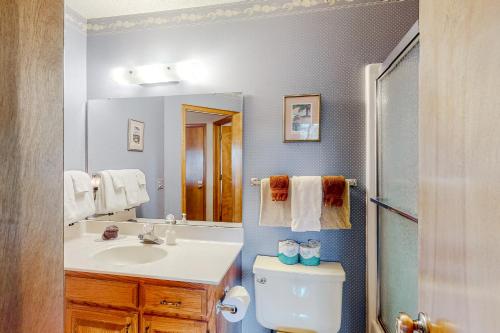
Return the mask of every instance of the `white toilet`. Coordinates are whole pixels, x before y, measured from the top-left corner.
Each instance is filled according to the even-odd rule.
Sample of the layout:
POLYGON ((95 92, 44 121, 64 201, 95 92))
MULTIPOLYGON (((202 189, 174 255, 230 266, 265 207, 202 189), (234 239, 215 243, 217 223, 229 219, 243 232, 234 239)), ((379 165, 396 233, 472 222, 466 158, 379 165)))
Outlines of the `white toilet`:
POLYGON ((286 265, 281 263, 277 257, 257 256, 253 268, 255 287, 256 312, 258 322, 264 327, 278 332, 297 333, 335 333, 339 331, 341 322, 342 294, 343 283, 345 279, 345 273, 340 263, 322 262, 320 266, 286 265))

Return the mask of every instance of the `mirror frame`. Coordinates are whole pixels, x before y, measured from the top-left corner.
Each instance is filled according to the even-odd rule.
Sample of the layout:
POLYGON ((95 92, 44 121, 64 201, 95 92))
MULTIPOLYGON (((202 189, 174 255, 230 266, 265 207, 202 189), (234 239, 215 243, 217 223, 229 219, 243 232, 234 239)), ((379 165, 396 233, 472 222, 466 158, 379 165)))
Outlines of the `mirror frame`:
MULTIPOLYGON (((242 167, 243 133, 243 116, 241 112, 204 107, 186 104, 183 104, 181 110, 182 125, 181 152, 181 202, 182 212, 186 213, 186 118, 187 112, 194 112, 232 116, 232 159, 231 163, 232 169, 232 178, 233 184, 232 189, 233 199, 233 219, 230 223, 242 223, 242 192, 243 188, 242 183, 243 172, 242 167)), ((219 173, 214 168, 214 184, 220 177, 219 173)), ((218 187, 214 187, 213 190, 215 192, 218 187)), ((214 193, 215 197, 219 195, 214 193)))

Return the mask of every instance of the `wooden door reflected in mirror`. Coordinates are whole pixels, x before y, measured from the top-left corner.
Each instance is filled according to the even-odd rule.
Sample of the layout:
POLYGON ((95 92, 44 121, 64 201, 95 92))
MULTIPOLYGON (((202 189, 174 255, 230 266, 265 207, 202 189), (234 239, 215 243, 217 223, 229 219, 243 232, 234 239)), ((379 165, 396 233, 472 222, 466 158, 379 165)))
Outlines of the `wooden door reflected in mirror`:
POLYGON ((185 189, 186 203, 186 209, 184 210, 189 220, 206 220, 206 126, 205 122, 198 124, 185 124, 185 158, 186 168, 185 189))
POLYGON ((225 222, 241 222, 242 179, 242 118, 240 112, 188 105, 182 105, 183 130, 182 137, 182 209, 186 214, 188 220, 225 222))

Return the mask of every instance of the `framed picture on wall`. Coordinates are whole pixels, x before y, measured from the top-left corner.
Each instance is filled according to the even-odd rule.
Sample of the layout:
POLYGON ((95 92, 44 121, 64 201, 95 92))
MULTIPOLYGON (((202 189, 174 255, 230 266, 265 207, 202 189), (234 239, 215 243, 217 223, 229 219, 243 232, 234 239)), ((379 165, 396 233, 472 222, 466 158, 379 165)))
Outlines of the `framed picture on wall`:
POLYGON ((142 152, 144 149, 144 129, 145 125, 144 122, 132 119, 129 119, 128 124, 128 151, 135 151, 142 152))
POLYGON ((320 122, 321 100, 321 94, 309 94, 307 95, 289 95, 284 97, 284 112, 283 116, 284 134, 284 142, 320 142, 320 122))

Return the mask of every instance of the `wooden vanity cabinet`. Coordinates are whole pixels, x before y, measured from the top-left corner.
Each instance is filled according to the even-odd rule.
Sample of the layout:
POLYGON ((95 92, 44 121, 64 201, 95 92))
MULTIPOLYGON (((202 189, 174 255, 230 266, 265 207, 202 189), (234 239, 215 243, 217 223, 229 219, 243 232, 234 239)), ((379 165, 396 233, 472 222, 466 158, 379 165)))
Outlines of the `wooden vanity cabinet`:
POLYGON ((66 304, 65 333, 222 333, 228 333, 228 324, 221 316, 216 314, 215 306, 218 300, 223 297, 225 288, 234 286, 239 281, 241 274, 239 266, 233 264, 221 283, 217 285, 211 285, 119 276, 114 275, 67 271, 65 273, 65 300, 66 304))
POLYGON ((208 326, 206 322, 196 321, 192 320, 178 319, 166 317, 143 315, 142 318, 142 327, 144 328, 143 333, 204 333, 208 332, 208 326))
POLYGON ((139 333, 138 322, 138 313, 118 310, 108 309, 104 311, 100 308, 73 304, 69 303, 66 307, 65 328, 65 332, 70 333, 139 333))

